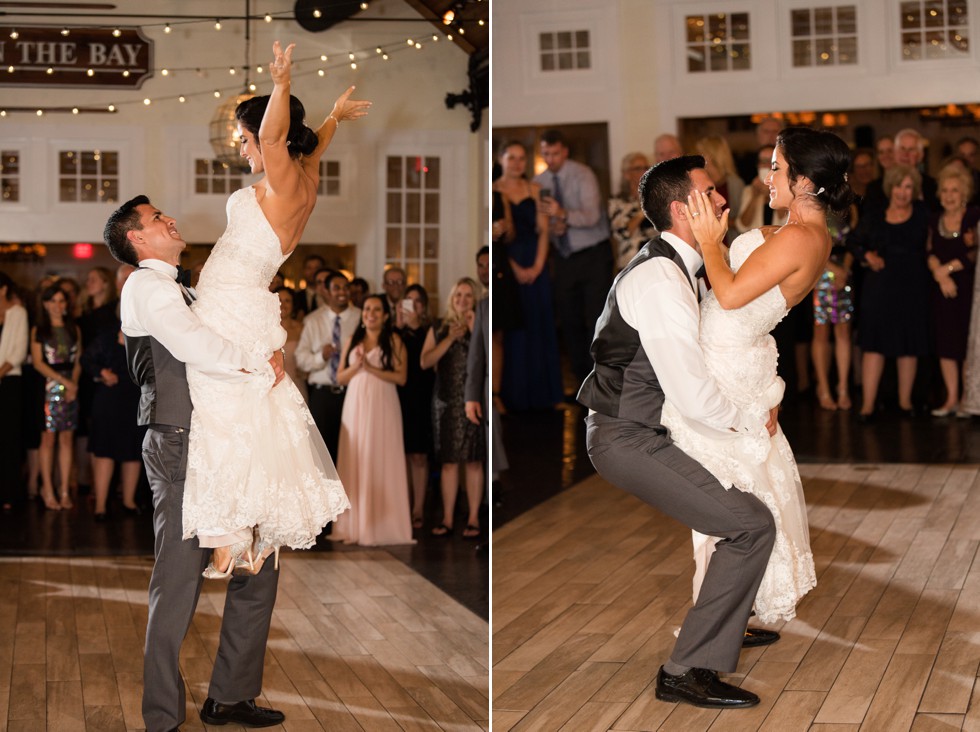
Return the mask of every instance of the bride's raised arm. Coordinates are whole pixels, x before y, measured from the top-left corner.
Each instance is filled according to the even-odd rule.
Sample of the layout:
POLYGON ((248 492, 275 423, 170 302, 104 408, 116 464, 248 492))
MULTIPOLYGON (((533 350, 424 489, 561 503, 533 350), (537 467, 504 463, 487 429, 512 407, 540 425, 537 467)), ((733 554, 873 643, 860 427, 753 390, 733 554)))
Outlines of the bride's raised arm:
POLYGON ((300 184, 300 171, 291 161, 287 144, 290 122, 291 57, 295 44, 288 45, 284 52, 278 40, 273 45, 274 58, 268 67, 274 86, 258 132, 268 189, 276 196, 291 196, 300 184))
POLYGON ((316 131, 318 143, 313 152, 303 158, 303 166, 311 173, 310 168, 314 168, 318 171, 319 160, 329 145, 339 126, 341 121, 354 120, 366 115, 372 103, 368 101, 349 100, 356 87, 351 86, 337 99, 331 112, 316 131))
POLYGON ((799 246, 795 247, 787 239, 807 236, 804 227, 786 226, 766 238, 766 242, 757 248, 737 272, 733 272, 725 256, 724 236, 727 230, 728 210, 719 219, 714 216, 710 200, 700 191, 695 190, 688 198, 688 215, 694 235, 701 248, 708 279, 718 302, 726 310, 742 307, 787 279, 799 270, 805 259, 806 247, 799 246))

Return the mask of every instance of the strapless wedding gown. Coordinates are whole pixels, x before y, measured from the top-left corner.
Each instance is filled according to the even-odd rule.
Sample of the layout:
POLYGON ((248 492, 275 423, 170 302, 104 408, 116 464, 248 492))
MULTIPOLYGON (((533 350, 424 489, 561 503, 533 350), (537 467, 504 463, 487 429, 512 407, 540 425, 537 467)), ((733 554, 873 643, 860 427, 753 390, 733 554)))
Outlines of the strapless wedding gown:
MULTIPOLYGON (((764 622, 793 619, 798 602, 816 583, 802 484, 793 453, 780 427, 771 439, 763 426, 751 434, 717 431, 686 417, 668 400, 663 409, 662 422, 670 431, 671 439, 687 454, 700 462, 727 488, 733 487, 758 497, 769 507, 775 519, 776 541, 754 605, 757 616, 764 622)), ((702 303, 700 340, 708 373, 728 399, 760 425, 765 424, 769 410, 781 402, 785 384, 776 374, 778 352, 770 332, 789 310, 778 285, 739 309, 724 310, 710 291, 702 303)), ((757 228, 741 235, 731 244, 730 257, 732 269, 736 271, 765 239, 757 228)), ((696 568, 695 599, 717 539, 694 532, 696 568)))
MULTIPOLYGON (((304 549, 313 545, 322 528, 350 506, 331 458, 300 392, 288 377, 274 388, 271 368, 241 380, 220 380, 188 367, 187 376, 193 406, 183 507, 183 538, 234 535, 255 527, 260 538, 273 545, 304 549)), ((281 325, 278 295, 268 291, 268 284, 285 259, 278 238, 258 204, 254 188, 248 186, 232 194, 227 203, 228 227, 213 249, 202 272, 192 308, 204 326, 253 354, 266 355, 282 347, 287 336, 281 325)))

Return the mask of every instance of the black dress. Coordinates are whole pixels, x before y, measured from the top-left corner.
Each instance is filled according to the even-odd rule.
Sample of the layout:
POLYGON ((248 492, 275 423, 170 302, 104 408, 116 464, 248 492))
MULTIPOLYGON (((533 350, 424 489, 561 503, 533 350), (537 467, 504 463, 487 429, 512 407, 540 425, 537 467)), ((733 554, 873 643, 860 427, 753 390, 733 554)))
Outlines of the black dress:
POLYGON ((887 357, 926 356, 930 351, 930 276, 926 262, 926 249, 929 225, 929 211, 922 202, 915 201, 910 219, 896 225, 885 221, 885 209, 868 211, 848 240, 858 262, 863 262, 865 252, 874 251, 885 260, 885 267, 877 273, 869 268, 865 271, 860 302, 861 321, 858 341, 863 351, 882 354, 887 357))
POLYGON ((967 342, 973 299, 976 255, 976 230, 980 215, 980 208, 970 207, 965 211, 960 228, 953 236, 943 237, 939 228, 941 213, 933 216, 930 225, 932 240, 932 252, 943 264, 957 259, 964 265, 964 269, 952 273, 951 276, 957 288, 957 295, 952 298, 946 298, 935 281, 932 282, 932 312, 936 354, 940 358, 964 361, 967 351, 967 342))
MULTIPOLYGON (((454 342, 436 365, 436 379, 432 407, 435 446, 438 460, 442 463, 473 462, 486 460, 486 438, 483 424, 474 424, 467 419, 465 412, 465 389, 467 358, 471 335, 468 331, 463 338, 454 342)), ((442 322, 432 326, 437 344, 448 336, 448 329, 442 322)))
POLYGON ((398 387, 398 393, 401 406, 404 444, 406 454, 430 454, 433 448, 431 409, 435 373, 434 369, 422 369, 420 364, 421 354, 428 328, 412 329, 405 327, 398 331, 405 345, 408 362, 406 385, 398 387))
POLYGON ((82 364, 87 377, 94 385, 92 401, 88 449, 96 457, 113 459, 118 462, 140 461, 142 454, 142 443, 146 428, 137 425, 137 416, 141 391, 131 379, 128 372, 125 347, 118 343, 118 330, 114 333, 104 331, 94 339, 83 353, 82 364), (101 382, 101 370, 108 368, 118 376, 118 382, 112 387, 101 382))

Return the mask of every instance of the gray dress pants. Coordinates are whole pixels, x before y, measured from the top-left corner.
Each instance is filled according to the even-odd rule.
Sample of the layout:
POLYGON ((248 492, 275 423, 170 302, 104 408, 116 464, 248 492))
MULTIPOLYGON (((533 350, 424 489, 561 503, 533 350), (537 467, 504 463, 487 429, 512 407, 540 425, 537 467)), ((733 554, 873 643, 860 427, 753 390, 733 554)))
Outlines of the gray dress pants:
MULTIPOLYGON (((142 712, 148 732, 172 730, 185 721, 185 685, 178 666, 179 651, 191 623, 204 581, 202 573, 210 558, 210 550, 200 548, 197 539, 182 540, 182 504, 187 463, 188 431, 150 428, 143 442, 143 457, 154 501, 155 561, 149 585, 149 610, 144 657, 142 712)), ((210 697, 223 702, 236 702, 254 698, 261 693, 265 649, 277 592, 278 574, 270 560, 256 577, 232 577, 227 592, 218 648, 208 693, 210 697)))
POLYGON ((770 510, 756 497, 736 489, 726 490, 705 468, 674 445, 665 433, 634 422, 594 414, 587 417, 587 442, 589 458, 602 477, 683 524, 704 534, 721 538, 711 559, 697 602, 687 614, 670 659, 679 665, 731 672, 736 668, 746 625, 775 540, 775 524, 770 510))

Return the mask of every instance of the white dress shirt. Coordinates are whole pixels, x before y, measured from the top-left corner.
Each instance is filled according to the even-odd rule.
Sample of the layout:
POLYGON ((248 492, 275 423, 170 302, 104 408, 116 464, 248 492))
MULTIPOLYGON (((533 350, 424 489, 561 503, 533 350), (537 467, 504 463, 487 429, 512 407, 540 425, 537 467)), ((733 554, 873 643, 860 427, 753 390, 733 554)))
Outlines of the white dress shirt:
MULTIPOLYGON (((300 369, 308 373, 308 384, 337 386, 336 381, 329 378, 328 369, 328 361, 323 358, 322 351, 324 346, 332 341, 334 321, 340 317, 341 329, 341 338, 340 347, 341 351, 351 338, 361 319, 361 310, 353 306, 348 307, 338 315, 329 305, 315 310, 304 318, 302 332, 296 352, 296 362, 300 369)), ((343 368, 343 364, 339 364, 338 371, 343 368)))
POLYGON ((692 247, 671 232, 662 232, 662 239, 676 250, 686 265, 686 278, 675 262, 665 257, 655 257, 637 266, 621 279, 616 288, 617 301, 624 320, 639 333, 641 344, 656 374, 665 395, 684 416, 720 430, 747 430, 751 425, 743 423, 748 419, 721 392, 708 374, 699 342, 700 310, 694 287, 703 288, 703 283, 692 275, 704 264, 701 255, 692 247))
POLYGON ((22 306, 16 303, 5 312, 2 334, 0 334, 0 364, 9 363, 12 368, 4 375, 8 376, 21 375, 21 367, 27 357, 29 328, 27 310, 22 306))
POLYGON ((175 281, 177 268, 160 260, 148 259, 139 263, 140 268, 133 272, 122 291, 120 306, 121 329, 125 335, 132 337, 151 336, 167 349, 176 359, 212 377, 229 380, 237 380, 250 377, 240 371, 259 372, 271 368, 267 357, 255 356, 226 340, 203 325, 185 301, 182 286, 175 281))

